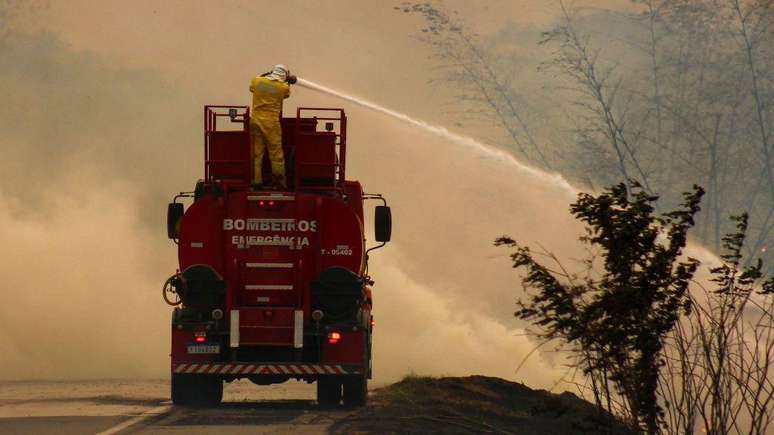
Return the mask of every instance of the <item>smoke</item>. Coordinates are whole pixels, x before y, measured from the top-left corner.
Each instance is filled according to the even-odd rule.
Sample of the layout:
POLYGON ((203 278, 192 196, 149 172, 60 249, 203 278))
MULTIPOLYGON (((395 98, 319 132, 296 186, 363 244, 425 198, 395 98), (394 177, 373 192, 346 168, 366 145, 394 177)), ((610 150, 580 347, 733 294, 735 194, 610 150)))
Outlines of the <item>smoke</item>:
POLYGON ((515 371, 516 366, 535 345, 525 336, 524 331, 510 327, 507 322, 500 322, 485 312, 456 306, 436 290, 428 288, 416 282, 392 264, 393 258, 403 254, 392 246, 391 252, 378 260, 385 265, 379 268, 380 286, 375 315, 374 373, 376 381, 382 383, 399 379, 408 373, 460 376, 481 373, 511 379, 518 379, 539 387, 550 388, 549 380, 557 380, 563 375, 562 370, 538 355, 529 360, 521 370, 515 371))
POLYGON ((163 238, 163 214, 169 193, 192 185, 198 173, 197 156, 184 143, 198 141, 198 118, 179 116, 180 108, 192 104, 152 72, 119 68, 92 54, 73 52, 54 36, 11 33, 0 38, 0 90, 5 102, 0 108, 1 141, 4 158, 0 160, 0 238, 5 248, 0 263, 3 302, 0 306, 0 345, 7 349, 0 361, 0 379, 59 379, 113 377, 162 376, 168 340, 168 310, 160 302, 160 281, 175 268, 175 251, 163 238))
MULTIPOLYGON (((6 100, 0 111, 4 157, 0 164, 0 238, 7 248, 0 261, 0 273, 4 277, 0 321, 0 379, 167 377, 170 310, 161 300, 160 284, 176 267, 175 247, 164 238, 164 212, 168 199, 179 190, 190 190, 201 173, 201 106, 206 103, 245 103, 249 78, 276 61, 286 62, 297 73, 417 114, 442 125, 436 96, 414 72, 427 66, 426 53, 410 38, 415 26, 401 14, 384 18, 357 8, 299 5, 305 16, 285 13, 291 2, 256 6, 249 4, 200 8, 172 2, 134 9, 118 3, 96 5, 52 3, 52 10, 14 28, 28 29, 0 39, 0 91, 6 100), (416 68, 396 69, 396 59, 417 64, 416 68), (263 15, 280 17, 275 24, 258 21, 263 15), (48 34, 34 26, 46 21, 48 34), (257 49, 261 59, 244 57, 257 49)), ((360 180, 368 191, 384 193, 393 207, 394 239, 387 247, 372 254, 370 270, 375 280, 375 373, 377 383, 391 382, 410 372, 425 374, 486 374, 521 380, 535 386, 550 386, 563 371, 536 353, 517 374, 515 369, 534 347, 511 315, 521 289, 506 252, 491 245, 504 232, 528 244, 539 243, 567 260, 585 255, 576 241, 581 228, 567 213, 575 192, 560 177, 536 171, 498 150, 401 113, 352 97, 348 103, 296 86, 285 113, 293 113, 296 106, 345 106, 349 119, 348 176, 360 180)))
POLYGON ((160 288, 152 270, 143 267, 149 246, 139 224, 135 198, 127 194, 118 199, 111 192, 92 190, 86 198, 87 202, 79 204, 63 193, 48 206, 59 211, 48 220, 10 217, 15 208, 13 201, 0 196, 2 210, 12 212, 0 214, 0 238, 8 249, 0 268, 3 278, 3 302, 0 306, 0 342, 5 350, 0 366, 4 379, 41 379, 138 377, 158 372, 157 355, 165 355, 167 330, 154 320, 169 316, 165 308, 157 303, 160 288), (150 319, 155 327, 147 327, 150 319))

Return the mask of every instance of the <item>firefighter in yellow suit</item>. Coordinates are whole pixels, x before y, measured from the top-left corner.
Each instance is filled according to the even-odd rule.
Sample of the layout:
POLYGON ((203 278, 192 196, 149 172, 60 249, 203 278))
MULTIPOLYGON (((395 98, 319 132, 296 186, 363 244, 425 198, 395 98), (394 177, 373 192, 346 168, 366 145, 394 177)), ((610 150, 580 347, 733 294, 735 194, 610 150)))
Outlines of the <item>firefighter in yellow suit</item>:
POLYGON ((282 133, 280 121, 283 99, 290 97, 289 75, 287 67, 283 65, 276 65, 270 73, 255 77, 250 84, 250 90, 252 94, 252 106, 250 124, 250 133, 254 154, 254 176, 253 183, 256 187, 263 183, 262 172, 262 166, 264 151, 267 147, 271 165, 272 177, 272 188, 283 190, 287 187, 285 172, 285 163, 282 145, 282 133))

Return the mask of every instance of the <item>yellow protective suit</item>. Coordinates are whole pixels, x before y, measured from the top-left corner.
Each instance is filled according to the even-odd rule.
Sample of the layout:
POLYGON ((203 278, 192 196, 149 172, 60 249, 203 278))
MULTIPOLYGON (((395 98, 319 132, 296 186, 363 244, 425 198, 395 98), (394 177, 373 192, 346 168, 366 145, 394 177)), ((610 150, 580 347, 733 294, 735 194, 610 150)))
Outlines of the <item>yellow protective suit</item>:
POLYGON ((272 183, 277 187, 286 188, 285 167, 284 155, 282 147, 282 131, 280 121, 283 100, 290 96, 290 88, 286 82, 259 76, 254 78, 250 84, 250 90, 252 94, 252 105, 250 125, 250 133, 254 154, 254 183, 262 185, 262 166, 264 150, 268 148, 272 172, 272 183))

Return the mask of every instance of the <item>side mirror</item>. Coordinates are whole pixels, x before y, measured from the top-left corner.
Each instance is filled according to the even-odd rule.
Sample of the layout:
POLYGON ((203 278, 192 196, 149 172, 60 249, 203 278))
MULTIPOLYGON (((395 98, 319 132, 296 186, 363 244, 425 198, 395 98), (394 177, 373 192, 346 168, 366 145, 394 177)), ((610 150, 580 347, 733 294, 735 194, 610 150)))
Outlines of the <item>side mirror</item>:
POLYGON ((377 242, 386 242, 390 241, 391 237, 392 223, 390 206, 376 206, 375 211, 375 238, 377 242))
POLYGON ((171 203, 168 205, 167 222, 167 231, 169 239, 178 239, 180 230, 180 223, 182 219, 184 212, 184 205, 181 203, 171 203))

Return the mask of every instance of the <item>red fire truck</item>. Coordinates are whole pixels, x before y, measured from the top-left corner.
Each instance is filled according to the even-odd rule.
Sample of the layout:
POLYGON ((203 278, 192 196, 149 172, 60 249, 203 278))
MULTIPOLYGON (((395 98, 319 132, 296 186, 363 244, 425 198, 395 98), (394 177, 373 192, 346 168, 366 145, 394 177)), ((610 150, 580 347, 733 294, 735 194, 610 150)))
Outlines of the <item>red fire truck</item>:
MULTIPOLYGON (((346 179, 346 115, 342 109, 298 108, 295 117, 281 118, 288 187, 284 192, 252 187, 253 169, 248 106, 205 106, 204 111, 204 176, 191 192, 181 192, 168 207, 168 236, 178 244, 179 270, 164 284, 164 299, 174 307, 171 325, 171 396, 174 404, 213 405, 222 401, 223 384, 243 377, 261 386, 294 379, 317 383, 317 401, 322 405, 364 405, 367 397, 367 383, 371 376, 371 354, 373 322, 371 280, 368 274, 368 253, 390 241, 392 213, 381 195, 365 194, 359 182, 346 179), (368 199, 382 203, 375 208, 375 243, 367 243, 364 230, 364 203, 368 199), (193 201, 185 208, 183 201, 193 201)), ((272 173, 265 158, 263 175, 272 173)))

